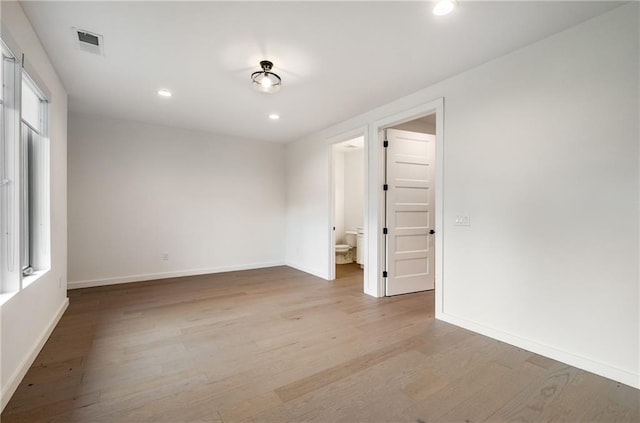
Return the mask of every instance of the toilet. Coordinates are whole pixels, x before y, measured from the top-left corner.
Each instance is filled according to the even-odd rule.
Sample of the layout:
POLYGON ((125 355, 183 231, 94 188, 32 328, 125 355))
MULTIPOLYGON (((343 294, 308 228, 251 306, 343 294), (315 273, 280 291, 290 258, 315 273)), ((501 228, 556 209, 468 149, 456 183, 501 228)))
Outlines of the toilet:
POLYGON ((354 259, 356 243, 357 243, 357 231, 345 231, 346 244, 335 244, 336 264, 345 264, 352 263, 354 259))

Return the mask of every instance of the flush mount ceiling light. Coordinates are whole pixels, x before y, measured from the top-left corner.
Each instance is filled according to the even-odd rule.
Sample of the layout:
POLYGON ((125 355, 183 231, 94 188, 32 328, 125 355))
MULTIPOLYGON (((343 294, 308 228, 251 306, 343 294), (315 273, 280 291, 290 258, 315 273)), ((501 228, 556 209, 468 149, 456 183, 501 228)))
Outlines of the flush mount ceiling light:
POLYGON ((162 97, 171 97, 172 95, 172 94, 169 90, 165 89, 161 89, 157 91, 157 94, 162 97))
POLYGON ((279 120, 280 118, 280 116, 279 115, 275 113, 272 113, 268 115, 269 119, 274 120, 279 120))
POLYGON ((260 62, 260 64, 262 71, 255 72, 251 74, 252 86, 258 91, 266 93, 273 93, 278 91, 281 86, 281 78, 276 74, 270 71, 273 67, 273 63, 269 61, 265 60, 260 62))
POLYGON ((448 14, 452 12, 456 8, 457 4, 457 0, 441 0, 436 3, 433 9, 433 14, 437 16, 443 16, 448 14))

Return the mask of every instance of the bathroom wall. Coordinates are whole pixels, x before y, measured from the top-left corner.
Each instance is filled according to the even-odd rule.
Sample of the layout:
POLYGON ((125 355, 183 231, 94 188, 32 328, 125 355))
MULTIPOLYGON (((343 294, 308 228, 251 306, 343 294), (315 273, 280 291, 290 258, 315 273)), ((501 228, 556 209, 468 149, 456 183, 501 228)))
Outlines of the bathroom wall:
POLYGON ((344 243, 345 228, 344 217, 345 204, 344 203, 345 195, 344 191, 345 187, 344 168, 344 160, 345 156, 343 152, 337 151, 334 147, 333 156, 334 194, 334 223, 335 229, 334 234, 335 244, 340 244, 344 243))
POLYGON ((364 194, 365 190, 364 179, 364 149, 344 153, 344 200, 345 204, 344 211, 344 224, 345 230, 354 230, 359 227, 362 227, 364 223, 364 194))
POLYGON ((349 230, 356 230, 357 227, 362 227, 364 220, 364 150, 360 149, 348 151, 343 151, 334 147, 333 156, 335 191, 334 189, 335 244, 346 244, 345 232, 349 230))

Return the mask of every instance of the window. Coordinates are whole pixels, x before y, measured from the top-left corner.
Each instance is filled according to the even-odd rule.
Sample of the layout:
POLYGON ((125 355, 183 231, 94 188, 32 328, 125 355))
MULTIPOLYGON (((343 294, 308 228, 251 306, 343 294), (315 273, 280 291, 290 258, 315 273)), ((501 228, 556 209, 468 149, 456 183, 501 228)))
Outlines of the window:
POLYGON ((14 54, 0 41, 2 62, 1 66, 2 92, 0 100, 0 239, 0 294, 4 299, 4 294, 16 292, 20 289, 21 280, 19 270, 19 241, 18 237, 19 225, 18 217, 19 209, 18 192, 15 188, 15 183, 19 167, 18 156, 18 146, 20 126, 19 102, 20 74, 20 65, 14 54))
POLYGON ((46 114, 47 104, 44 96, 27 74, 23 72, 21 98, 21 135, 20 152, 21 182, 20 186, 21 240, 21 268, 23 276, 28 276, 37 271, 42 270, 48 267, 48 224, 47 220, 48 200, 48 149, 46 129, 46 114))
POLYGON ((48 106, 47 98, 37 82, 37 75, 33 72, 34 79, 24 69, 20 59, 24 56, 19 51, 15 54, 0 40, 2 59, 0 74, 2 85, 0 98, 0 304, 45 273, 50 267, 49 147, 48 128, 48 106))

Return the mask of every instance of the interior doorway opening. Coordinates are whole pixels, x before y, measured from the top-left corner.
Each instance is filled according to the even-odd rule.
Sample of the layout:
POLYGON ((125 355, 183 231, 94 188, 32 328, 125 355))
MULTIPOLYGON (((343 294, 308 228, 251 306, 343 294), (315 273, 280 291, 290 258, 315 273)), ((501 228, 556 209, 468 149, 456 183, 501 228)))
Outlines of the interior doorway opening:
POLYGON ((387 261, 386 240, 383 230, 385 226, 386 211, 384 202, 385 198, 383 188, 385 181, 384 151, 383 144, 385 129, 393 129, 435 132, 435 182, 433 191, 435 200, 435 231, 434 237, 435 263, 433 269, 435 276, 435 297, 436 317, 442 312, 442 233, 443 154, 444 98, 438 98, 429 102, 368 123, 337 136, 326 139, 326 151, 329 185, 327 216, 329 224, 327 230, 328 280, 334 280, 336 276, 335 244, 335 214, 334 209, 335 195, 333 150, 335 145, 364 135, 364 181, 365 185, 364 202, 364 248, 359 248, 364 254, 363 292, 377 298, 386 296, 386 283, 387 261))
POLYGON ((364 281, 365 245, 365 231, 366 177, 366 160, 364 135, 336 143, 331 145, 332 193, 332 215, 331 240, 332 250, 330 254, 331 280, 343 278, 357 279, 364 281))

